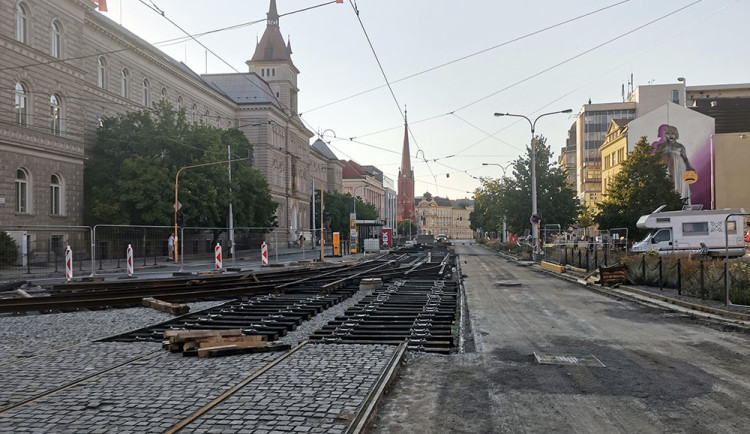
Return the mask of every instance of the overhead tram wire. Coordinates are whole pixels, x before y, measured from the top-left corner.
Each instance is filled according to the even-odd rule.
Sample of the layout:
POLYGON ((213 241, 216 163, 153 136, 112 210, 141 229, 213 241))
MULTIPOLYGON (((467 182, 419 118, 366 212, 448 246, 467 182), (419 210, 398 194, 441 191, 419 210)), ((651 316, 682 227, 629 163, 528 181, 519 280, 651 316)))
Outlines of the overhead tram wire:
MULTIPOLYGON (((697 0, 679 8, 628 31, 595 46, 558 63, 501 89, 472 102, 464 105, 452 111, 443 114, 437 115, 414 122, 414 124, 431 120, 446 116, 455 115, 456 112, 467 108, 498 94, 517 86, 574 60, 633 33, 667 18, 673 15, 704 1, 702 0, 697 0)), ((356 137, 364 137, 394 130, 401 127, 400 125, 356 137)), ((461 151, 455 153, 458 154, 470 148, 467 148, 461 151)), ((487 134, 488 137, 494 137, 494 135, 487 134)))
MULTIPOLYGON (((481 50, 449 61, 424 70, 398 79, 390 82, 390 84, 398 83, 450 65, 493 50, 519 41, 570 23, 612 8, 631 1, 632 0, 623 0, 613 4, 591 11, 575 17, 537 30, 481 50)), ((388 84, 375 87, 341 99, 327 103, 322 105, 305 111, 308 112, 324 108, 383 88, 388 84)))
MULTIPOLYGON (((407 125, 407 129, 409 134, 412 138, 419 152, 420 150, 424 156, 424 152, 419 145, 413 133, 406 122, 406 118, 405 113, 401 110, 401 106, 390 83, 375 49, 364 25, 357 7, 353 0, 348 0, 355 14, 357 19, 378 65, 378 67, 385 81, 391 95, 403 120, 405 125, 407 125)), ((426 159, 424 159, 428 169, 433 176, 435 176, 426 159)))

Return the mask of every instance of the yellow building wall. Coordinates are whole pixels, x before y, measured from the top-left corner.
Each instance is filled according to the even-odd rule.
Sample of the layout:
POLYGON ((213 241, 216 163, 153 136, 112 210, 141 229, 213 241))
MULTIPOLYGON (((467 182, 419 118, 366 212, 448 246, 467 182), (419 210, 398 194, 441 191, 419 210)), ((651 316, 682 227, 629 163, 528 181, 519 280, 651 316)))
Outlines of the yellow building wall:
POLYGON ((714 173, 715 185, 715 208, 719 209, 726 208, 743 208, 746 212, 750 212, 750 133, 726 133, 716 135, 714 140, 715 152, 715 169, 714 173))

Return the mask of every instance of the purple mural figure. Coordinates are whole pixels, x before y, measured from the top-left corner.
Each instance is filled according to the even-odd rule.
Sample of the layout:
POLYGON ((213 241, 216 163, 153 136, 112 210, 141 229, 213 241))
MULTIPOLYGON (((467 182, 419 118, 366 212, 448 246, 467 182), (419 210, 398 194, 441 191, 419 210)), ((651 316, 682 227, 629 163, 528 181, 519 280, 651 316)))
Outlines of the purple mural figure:
POLYGON ((685 199, 687 204, 691 203, 690 183, 691 184, 697 181, 698 176, 688 159, 684 145, 678 142, 679 134, 677 128, 671 125, 664 124, 659 127, 658 134, 659 140, 652 143, 655 152, 661 152, 663 160, 667 167, 668 172, 672 179, 674 184, 675 190, 679 193, 681 198, 685 199))

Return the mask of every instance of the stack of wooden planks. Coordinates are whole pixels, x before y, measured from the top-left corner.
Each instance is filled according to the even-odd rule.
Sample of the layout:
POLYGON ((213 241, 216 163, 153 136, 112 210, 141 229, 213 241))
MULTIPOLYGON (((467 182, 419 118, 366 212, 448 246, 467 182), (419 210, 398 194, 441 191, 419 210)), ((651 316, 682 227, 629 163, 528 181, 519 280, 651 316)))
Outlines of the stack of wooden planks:
POLYGON ((226 330, 165 330, 163 347, 171 352, 182 352, 184 356, 212 357, 257 352, 276 351, 289 349, 290 345, 268 345, 262 335, 243 335, 242 329, 230 329, 226 330))
POLYGON ((597 283, 604 285, 612 285, 624 283, 627 281, 627 266, 623 265, 616 265, 612 266, 606 267, 603 266, 599 268, 600 279, 597 283))
POLYGON ((175 315, 183 315, 189 313, 190 308, 186 305, 182 304, 175 304, 149 297, 142 299, 142 305, 157 310, 175 315))

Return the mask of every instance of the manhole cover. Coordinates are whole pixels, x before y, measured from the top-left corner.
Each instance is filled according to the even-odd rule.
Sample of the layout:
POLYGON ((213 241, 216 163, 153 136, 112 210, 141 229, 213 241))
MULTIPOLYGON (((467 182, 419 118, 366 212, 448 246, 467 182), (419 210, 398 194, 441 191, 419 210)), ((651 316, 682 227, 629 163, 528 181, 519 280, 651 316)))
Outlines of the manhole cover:
POLYGON ((512 280, 499 280, 501 281, 496 281, 494 285, 496 286, 507 287, 515 287, 522 286, 522 284, 520 281, 512 280))
POLYGON ((547 354, 542 354, 534 352, 534 358, 537 364, 573 365, 599 367, 606 367, 599 359, 592 355, 584 356, 561 355, 547 354))

